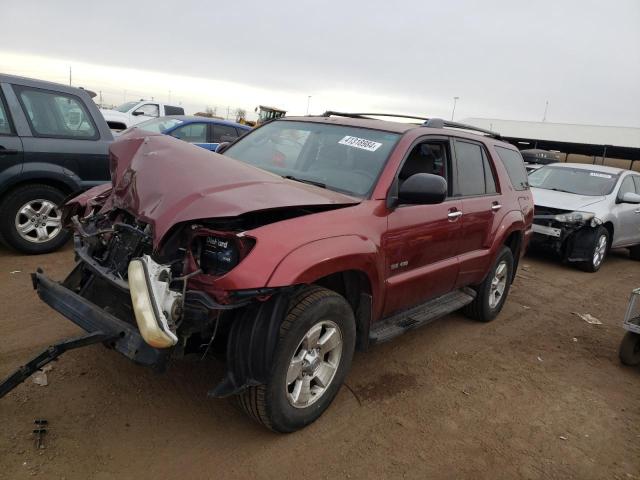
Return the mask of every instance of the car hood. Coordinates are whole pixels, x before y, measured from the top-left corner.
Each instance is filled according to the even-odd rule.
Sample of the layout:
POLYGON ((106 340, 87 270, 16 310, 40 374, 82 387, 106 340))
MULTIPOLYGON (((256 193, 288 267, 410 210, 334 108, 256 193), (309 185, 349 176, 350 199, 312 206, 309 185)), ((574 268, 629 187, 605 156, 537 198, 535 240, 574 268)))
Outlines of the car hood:
POLYGON ((121 208, 153 226, 154 242, 156 246, 171 227, 181 222, 210 218, 235 217, 249 212, 294 207, 323 207, 333 208, 357 204, 360 199, 322 188, 286 179, 271 173, 162 134, 155 134, 135 129, 119 137, 110 147, 110 162, 113 190, 103 206, 103 211, 113 208, 121 208))
POLYGON ((531 189, 535 205, 560 209, 573 211, 577 210, 581 210, 591 205, 601 202, 607 198, 604 196, 588 196, 533 187, 531 189))

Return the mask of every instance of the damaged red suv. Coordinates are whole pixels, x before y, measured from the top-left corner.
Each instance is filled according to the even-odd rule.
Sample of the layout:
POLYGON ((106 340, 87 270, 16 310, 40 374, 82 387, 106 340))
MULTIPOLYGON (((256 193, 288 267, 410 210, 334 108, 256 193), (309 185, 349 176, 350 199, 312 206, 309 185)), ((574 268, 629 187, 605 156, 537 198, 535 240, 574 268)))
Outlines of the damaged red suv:
POLYGON ((101 341, 139 364, 163 368, 171 358, 193 353, 201 358, 216 353, 225 359, 225 377, 208 393, 216 398, 235 395, 245 412, 267 427, 278 432, 292 432, 316 420, 330 404, 347 375, 355 348, 362 350, 462 308, 471 318, 490 322, 502 308, 532 229, 533 205, 523 161, 516 148, 499 140, 498 134, 436 119, 407 124, 370 118, 370 114, 341 114, 329 112, 317 117, 289 117, 266 123, 215 154, 175 139, 134 129, 113 144, 110 151, 112 184, 95 188, 67 202, 63 217, 75 236, 76 267, 61 284, 48 279, 41 270, 33 275, 33 284, 42 300, 88 332, 86 336, 58 344, 54 353, 44 352, 3 384, 4 393, 31 371, 70 348, 101 341))

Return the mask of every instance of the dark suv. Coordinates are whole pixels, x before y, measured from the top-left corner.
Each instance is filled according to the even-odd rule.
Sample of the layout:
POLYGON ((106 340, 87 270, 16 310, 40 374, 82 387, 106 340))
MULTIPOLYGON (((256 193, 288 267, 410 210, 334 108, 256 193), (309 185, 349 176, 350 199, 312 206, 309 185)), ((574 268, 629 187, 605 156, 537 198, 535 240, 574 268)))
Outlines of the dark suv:
MULTIPOLYGON (((200 359, 215 351, 226 360, 226 374, 209 395, 222 397, 236 394, 244 411, 269 428, 283 432, 295 431, 319 417, 332 401, 349 370, 354 350, 387 340, 460 308, 478 321, 491 321, 501 310, 531 232, 533 205, 520 152, 490 132, 469 133, 470 127, 434 119, 414 124, 376 120, 364 114, 327 114, 323 116, 276 119, 250 132, 226 148, 221 156, 170 137, 134 129, 112 143, 112 184, 95 188, 66 203, 64 222, 74 229, 77 265, 61 285, 47 278, 41 270, 32 277, 40 298, 90 334, 48 350, 29 364, 38 368, 65 349, 102 341, 139 364, 162 367, 172 358, 195 353, 200 359)), ((0 386, 0 397, 32 371, 26 367, 0 386)))
POLYGON ((0 74, 0 238, 6 245, 25 253, 43 253, 53 251, 65 243, 70 235, 62 226, 59 206, 67 196, 109 180, 108 147, 113 140, 112 134, 94 102, 86 90, 38 80, 0 74))

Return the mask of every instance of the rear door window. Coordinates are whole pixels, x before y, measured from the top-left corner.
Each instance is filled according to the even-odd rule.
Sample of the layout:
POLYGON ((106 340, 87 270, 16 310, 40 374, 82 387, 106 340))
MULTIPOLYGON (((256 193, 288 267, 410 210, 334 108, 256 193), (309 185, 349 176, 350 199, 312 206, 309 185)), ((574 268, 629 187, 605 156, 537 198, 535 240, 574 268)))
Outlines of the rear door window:
POLYGON ((27 87, 21 87, 14 86, 33 133, 35 136, 59 138, 98 139, 97 129, 83 102, 74 95, 27 87))
POLYGON ((235 128, 231 126, 226 125, 214 124, 212 127, 212 142, 217 143, 226 142, 235 140, 238 136, 235 128))
POLYGON ((487 155, 479 144, 458 140, 454 140, 457 171, 457 186, 454 191, 454 196, 472 196, 496 193, 495 182, 491 168, 489 164, 487 155))
POLYGON ((495 149, 500 159, 506 170, 514 189, 518 191, 529 189, 528 177, 522 156, 519 151, 512 150, 507 148, 495 146, 495 149))

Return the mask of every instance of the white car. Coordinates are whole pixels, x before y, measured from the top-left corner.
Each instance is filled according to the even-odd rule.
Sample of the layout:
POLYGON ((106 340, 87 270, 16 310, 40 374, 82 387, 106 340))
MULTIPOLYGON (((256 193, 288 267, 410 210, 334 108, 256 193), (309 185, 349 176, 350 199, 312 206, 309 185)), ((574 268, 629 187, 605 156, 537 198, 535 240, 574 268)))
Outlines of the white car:
POLYGON ((142 100, 138 101, 127 102, 113 109, 100 109, 102 114, 111 130, 118 132, 137 124, 151 119, 169 115, 184 115, 184 109, 181 107, 171 106, 159 102, 142 100))
POLYGON ((535 206, 532 246, 540 246, 552 249, 565 260, 576 264, 586 271, 595 272, 600 268, 610 248, 629 248, 631 259, 640 260, 640 173, 628 170, 598 165, 567 163, 557 163, 540 168, 528 175, 535 206))

